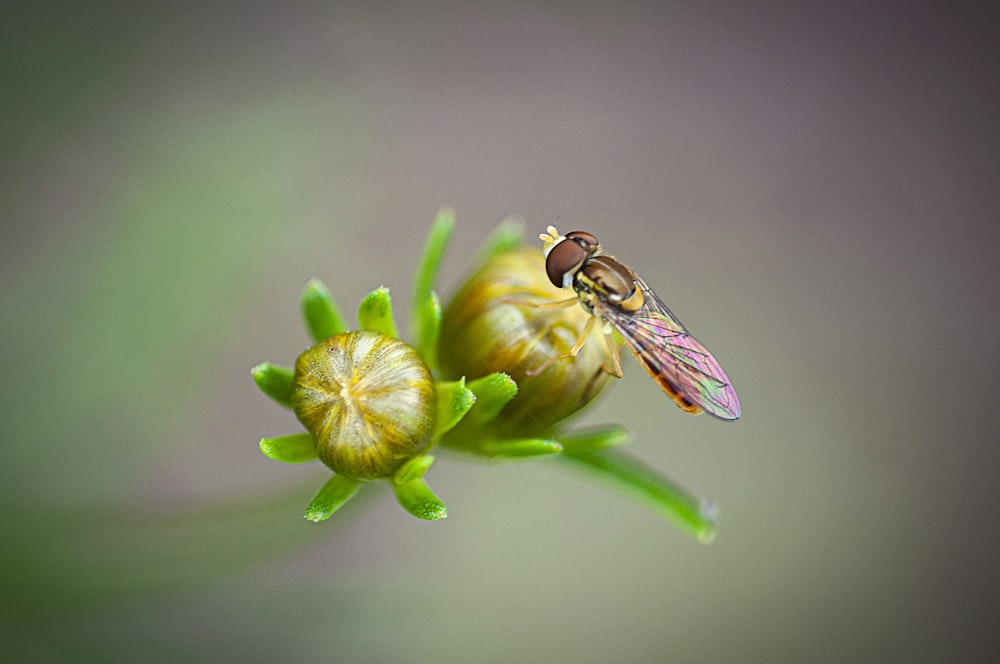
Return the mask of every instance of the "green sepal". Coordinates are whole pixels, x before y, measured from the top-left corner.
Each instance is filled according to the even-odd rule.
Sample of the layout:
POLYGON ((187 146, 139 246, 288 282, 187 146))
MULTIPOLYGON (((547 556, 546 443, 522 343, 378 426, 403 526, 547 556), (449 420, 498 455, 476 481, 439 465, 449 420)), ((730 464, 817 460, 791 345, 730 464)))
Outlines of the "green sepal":
POLYGON ((397 484, 403 484, 415 480, 423 478, 435 461, 435 457, 430 455, 424 455, 415 457, 407 462, 397 470, 393 477, 393 481, 397 484))
POLYGON ((469 422, 484 423, 493 420, 517 393, 518 389, 516 382, 507 374, 498 372, 481 377, 469 382, 468 387, 476 395, 476 402, 469 414, 469 422))
POLYGON ((454 210, 442 209, 436 215, 423 250, 416 272, 411 307, 410 334, 425 360, 429 359, 424 349, 436 347, 436 331, 440 323, 440 303, 437 304, 437 322, 433 322, 434 307, 430 301, 436 297, 433 293, 440 265, 456 223, 454 210))
POLYGON ((558 441, 542 438, 504 438, 498 439, 486 438, 478 441, 468 449, 477 454, 490 457, 525 458, 553 455, 557 455, 563 451, 563 447, 558 441))
POLYGON ((442 316, 442 307, 439 297, 435 291, 431 291, 429 296, 422 302, 414 301, 413 306, 417 319, 414 325, 418 328, 413 335, 416 342, 416 349, 431 370, 436 370, 438 366, 437 359, 438 343, 440 335, 442 316))
POLYGON ((608 447, 616 447, 627 443, 631 436, 630 432, 625 427, 615 424, 608 424, 565 432, 559 432, 558 439, 563 446, 565 454, 581 454, 590 453, 608 447))
POLYGON ((281 462, 295 464, 309 462, 318 459, 313 438, 309 432, 302 433, 272 438, 261 438, 259 445, 261 452, 270 459, 281 462))
POLYGON ((585 471, 616 492, 629 498, 670 521, 702 543, 709 543, 714 539, 717 527, 717 511, 712 503, 701 500, 645 464, 618 449, 608 448, 595 453, 583 454, 564 454, 557 457, 555 462, 585 471))
POLYGON ((292 408, 291 397, 294 374, 292 369, 268 363, 261 363, 251 369, 252 376, 259 389, 278 404, 288 408, 292 408))
POLYGON ((435 432, 433 438, 435 440, 453 428, 466 414, 476 402, 477 396, 466 386, 464 377, 457 381, 435 383, 437 399, 437 416, 435 432))
POLYGON ((328 288, 320 280, 313 278, 308 283, 303 291, 301 299, 301 308, 306 325, 313 340, 317 343, 347 330, 348 326, 339 309, 336 305, 328 288))
POLYGON ((353 496, 362 482, 340 475, 334 475, 317 493, 307 508, 304 516, 307 520, 318 523, 327 519, 353 496))
POLYGON ((415 479, 408 482, 393 485, 394 490, 398 503, 408 512, 412 515, 423 520, 439 520, 447 517, 447 508, 429 488, 423 479, 415 479))
POLYGON ((358 323, 359 329, 380 333, 389 337, 398 338, 398 334, 393 312, 389 289, 381 285, 365 297, 359 305, 358 316, 358 323))
POLYGON ((508 217, 503 220, 487 237, 479 249, 473 261, 473 265, 481 265, 487 260, 498 254, 513 250, 523 244, 524 224, 521 219, 514 217, 508 217))

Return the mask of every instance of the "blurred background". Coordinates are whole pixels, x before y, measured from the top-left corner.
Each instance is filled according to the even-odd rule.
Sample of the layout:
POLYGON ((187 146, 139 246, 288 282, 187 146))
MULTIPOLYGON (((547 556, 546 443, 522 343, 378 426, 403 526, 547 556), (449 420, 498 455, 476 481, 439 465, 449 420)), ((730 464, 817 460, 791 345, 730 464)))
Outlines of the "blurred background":
POLYGON ((714 3, 253 3, 7 3, 0 13, 0 300, 3 358, 0 571, 0 642, 12 661, 156 661, 717 662, 986 661, 998 651, 998 455, 998 111, 996 9, 923 8, 909 3, 714 3), (428 479, 451 513, 443 523, 415 521, 380 486, 319 526, 300 517, 327 470, 279 465, 259 454, 257 439, 300 431, 293 417, 257 392, 248 370, 262 360, 288 365, 309 343, 298 313, 298 295, 310 276, 322 278, 348 313, 372 287, 389 285, 405 321, 413 270, 429 224, 442 204, 456 208, 459 224, 438 284, 446 296, 458 285, 484 235, 509 213, 525 218, 530 238, 549 224, 595 232, 610 252, 636 269, 723 364, 739 390, 745 415, 736 425, 683 415, 635 365, 580 423, 621 422, 634 429, 633 453, 721 507, 719 538, 702 546, 661 518, 545 463, 482 464, 441 457, 428 479))

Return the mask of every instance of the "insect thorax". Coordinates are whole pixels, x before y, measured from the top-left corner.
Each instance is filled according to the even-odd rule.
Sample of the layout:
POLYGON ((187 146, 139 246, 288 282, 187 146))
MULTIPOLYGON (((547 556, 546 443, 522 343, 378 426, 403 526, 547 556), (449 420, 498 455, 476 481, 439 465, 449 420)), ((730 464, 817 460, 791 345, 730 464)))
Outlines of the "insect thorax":
POLYGON ((611 257, 601 255, 588 260, 575 275, 574 287, 584 308, 592 313, 592 302, 595 297, 606 303, 632 312, 642 306, 643 300, 642 294, 637 287, 631 270, 611 257))

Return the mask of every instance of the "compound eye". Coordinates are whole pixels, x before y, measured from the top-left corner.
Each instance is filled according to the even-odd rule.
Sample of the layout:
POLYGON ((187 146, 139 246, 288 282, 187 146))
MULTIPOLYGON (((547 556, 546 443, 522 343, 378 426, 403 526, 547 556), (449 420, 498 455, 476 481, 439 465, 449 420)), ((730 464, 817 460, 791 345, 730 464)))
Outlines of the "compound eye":
POLYGON ((592 249, 599 246, 599 242, 593 234, 583 231, 574 231, 567 234, 565 237, 574 241, 582 243, 587 246, 588 249, 592 249))
POLYGON ((546 260, 546 270, 548 278, 556 287, 563 288, 567 286, 564 282, 567 275, 574 275, 590 255, 587 250, 576 241, 572 241, 568 235, 567 239, 558 243, 550 250, 546 260))

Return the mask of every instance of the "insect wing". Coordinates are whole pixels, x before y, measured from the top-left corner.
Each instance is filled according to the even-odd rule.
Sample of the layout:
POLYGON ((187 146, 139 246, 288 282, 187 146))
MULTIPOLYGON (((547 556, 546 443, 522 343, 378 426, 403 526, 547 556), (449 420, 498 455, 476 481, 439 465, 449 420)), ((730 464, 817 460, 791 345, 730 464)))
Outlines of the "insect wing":
POLYGON ((741 407, 736 393, 725 372, 709 351, 694 338, 648 286, 639 277, 634 278, 644 296, 644 305, 635 311, 629 312, 604 303, 595 302, 595 311, 623 336, 635 356, 649 373, 669 392, 673 392, 717 418, 725 420, 737 420, 741 414, 741 407))

